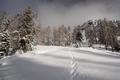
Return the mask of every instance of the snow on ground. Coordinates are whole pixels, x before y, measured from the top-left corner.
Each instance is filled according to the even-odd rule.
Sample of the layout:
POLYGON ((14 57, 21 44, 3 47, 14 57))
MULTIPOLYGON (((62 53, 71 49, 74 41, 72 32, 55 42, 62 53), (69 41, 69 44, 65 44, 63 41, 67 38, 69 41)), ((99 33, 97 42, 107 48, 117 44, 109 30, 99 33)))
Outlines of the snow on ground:
POLYGON ((6 60, 11 56, 6 56, 1 59, 0 60, 0 65, 6 65, 7 64, 6 60))
POLYGON ((66 67, 66 64, 70 64, 68 62, 70 61, 67 60, 62 59, 65 58, 67 59, 68 57, 70 59, 70 56, 67 56, 70 54, 67 52, 61 50, 66 48, 65 47, 51 46, 35 46, 33 51, 29 51, 26 53, 18 56, 34 59, 32 61, 42 62, 44 64, 53 66, 57 66, 66 67))
POLYGON ((115 56, 120 56, 120 53, 118 52, 114 52, 107 50, 98 48, 86 47, 82 47, 78 49, 86 51, 94 52, 100 54, 98 53, 103 54, 115 56))
POLYGON ((0 76, 4 74, 4 80, 6 79, 7 80, 120 80, 120 75, 119 77, 120 71, 120 56, 115 54, 119 54, 120 53, 97 49, 93 48, 85 47, 78 48, 68 47, 49 46, 35 46, 33 51, 27 51, 29 52, 22 54, 18 54, 24 52, 18 51, 16 55, 8 58, 8 59, 4 61, 5 65, 1 65, 3 66, 0 70, 0 76), (7 69, 9 70, 2 70, 2 68, 7 69), (6 74, 6 73, 10 75, 9 76, 7 75, 6 74), (9 67, 10 67, 10 69, 6 68, 9 67))
POLYGON ((74 48, 70 47, 66 47, 50 46, 35 46, 33 51, 28 52, 25 54, 19 55, 22 57, 32 58, 35 61, 42 62, 44 64, 55 66, 59 66, 63 67, 67 66, 64 64, 68 64, 73 62, 72 61, 75 57, 75 59, 84 60, 99 62, 104 63, 102 62, 106 63, 110 62, 118 64, 119 62, 118 58, 120 58, 119 53, 117 52, 113 52, 105 50, 101 50, 93 48, 88 47, 74 48), (71 61, 69 60, 67 59, 71 59, 71 61))

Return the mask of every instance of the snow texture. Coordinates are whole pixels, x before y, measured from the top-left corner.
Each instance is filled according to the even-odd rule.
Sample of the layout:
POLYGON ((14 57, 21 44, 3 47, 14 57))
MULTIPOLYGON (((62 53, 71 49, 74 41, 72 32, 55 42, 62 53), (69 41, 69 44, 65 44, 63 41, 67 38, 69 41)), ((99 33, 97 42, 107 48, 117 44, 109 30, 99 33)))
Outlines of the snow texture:
POLYGON ((3 64, 4 65, 0 65, 0 80, 120 80, 120 75, 119 77, 120 71, 120 58, 119 53, 109 51, 105 50, 100 50, 92 48, 87 47, 77 48, 67 47, 49 46, 35 46, 33 51, 30 51, 26 53, 22 54, 24 52, 18 51, 17 54, 11 57, 3 58, 5 59, 0 60, 3 64))

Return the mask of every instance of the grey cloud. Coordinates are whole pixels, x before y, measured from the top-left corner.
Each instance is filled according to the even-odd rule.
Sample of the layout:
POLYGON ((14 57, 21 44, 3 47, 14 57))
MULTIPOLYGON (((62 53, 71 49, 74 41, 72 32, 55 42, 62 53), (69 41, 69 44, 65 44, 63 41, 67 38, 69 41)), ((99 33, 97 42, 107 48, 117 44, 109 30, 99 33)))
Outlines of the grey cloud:
POLYGON ((48 3, 40 5, 39 4, 38 15, 39 13, 38 19, 44 27, 45 26, 49 26, 47 25, 54 26, 59 26, 63 24, 69 26, 67 25, 72 25, 72 26, 81 24, 88 20, 93 19, 101 19, 105 18, 112 19, 120 19, 119 17, 120 15, 120 10, 119 1, 114 2, 109 0, 103 1, 104 0, 99 1, 101 0, 87 0, 82 2, 76 3, 70 6, 66 6, 61 4, 56 3, 52 3, 48 4, 48 3))
POLYGON ((0 3, 0 9, 4 10, 12 14, 15 14, 20 12, 24 8, 29 5, 32 6, 33 10, 37 11, 38 13, 38 21, 36 22, 40 22, 43 26, 49 26, 47 25, 54 26, 59 26, 63 24, 66 25, 72 25, 72 26, 76 25, 81 24, 86 21, 90 19, 94 19, 105 18, 103 17, 110 19, 120 19, 120 5, 120 0, 1 0, 0 3))

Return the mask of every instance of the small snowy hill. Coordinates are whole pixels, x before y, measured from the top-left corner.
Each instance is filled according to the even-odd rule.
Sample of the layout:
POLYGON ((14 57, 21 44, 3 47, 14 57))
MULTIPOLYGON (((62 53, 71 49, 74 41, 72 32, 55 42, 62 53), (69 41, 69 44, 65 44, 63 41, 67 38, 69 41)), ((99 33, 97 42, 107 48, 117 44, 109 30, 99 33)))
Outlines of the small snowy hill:
MULTIPOLYGON (((50 46, 35 46, 33 51, 32 51, 22 54, 17 54, 14 56, 4 59, 4 63, 7 63, 3 65, 0 65, 0 79, 6 80, 120 80, 120 75, 119 77, 120 71, 120 58, 119 53, 107 51, 105 50, 100 50, 92 48, 85 47, 79 48, 66 47, 50 46)), ((19 53, 19 51, 17 52, 19 53)))

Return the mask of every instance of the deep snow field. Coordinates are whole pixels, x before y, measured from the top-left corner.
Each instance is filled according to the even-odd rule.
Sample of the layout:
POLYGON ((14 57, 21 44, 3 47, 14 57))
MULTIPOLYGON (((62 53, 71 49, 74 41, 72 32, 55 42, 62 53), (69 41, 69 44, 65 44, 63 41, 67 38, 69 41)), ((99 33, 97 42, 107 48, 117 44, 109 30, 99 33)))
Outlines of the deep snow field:
POLYGON ((78 48, 68 47, 48 46, 35 46, 33 50, 34 51, 29 51, 26 53, 22 54, 20 54, 24 52, 18 51, 17 51, 16 55, 9 57, 4 58, 0 60, 0 80, 120 80, 120 54, 116 52, 112 52, 110 51, 97 49, 93 48, 85 47, 78 48))

